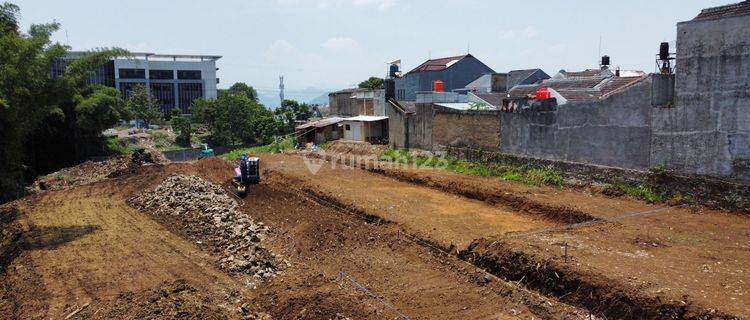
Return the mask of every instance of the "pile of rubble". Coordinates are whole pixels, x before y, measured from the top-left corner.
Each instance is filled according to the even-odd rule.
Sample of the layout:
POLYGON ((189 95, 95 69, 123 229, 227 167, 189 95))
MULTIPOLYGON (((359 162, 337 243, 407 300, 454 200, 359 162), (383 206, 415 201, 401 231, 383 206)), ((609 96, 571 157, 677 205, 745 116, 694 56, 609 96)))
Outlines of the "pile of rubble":
POLYGON ((221 187, 196 176, 187 176, 178 174, 169 177, 153 190, 144 192, 128 201, 130 205, 140 210, 156 215, 176 217, 180 228, 193 240, 200 244, 205 243, 213 248, 216 254, 222 257, 220 263, 223 269, 232 273, 250 275, 258 279, 262 279, 274 276, 287 267, 288 263, 278 258, 260 243, 269 229, 260 222, 256 222, 237 209, 238 205, 236 201, 228 196, 221 187))
POLYGON ((28 190, 31 193, 37 193, 48 190, 56 190, 83 185, 128 173, 134 172, 138 167, 153 164, 164 164, 169 161, 159 151, 150 149, 139 149, 130 155, 123 155, 110 157, 104 160, 94 161, 90 160, 73 167, 65 168, 38 179, 34 183, 28 190))

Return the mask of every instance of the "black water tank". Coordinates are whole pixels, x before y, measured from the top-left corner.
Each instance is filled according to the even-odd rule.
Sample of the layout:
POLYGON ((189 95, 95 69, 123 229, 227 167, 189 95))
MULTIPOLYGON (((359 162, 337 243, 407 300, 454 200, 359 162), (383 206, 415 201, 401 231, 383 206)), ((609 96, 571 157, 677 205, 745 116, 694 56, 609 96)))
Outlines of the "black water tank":
POLYGON ((668 60, 669 58, 669 43, 667 42, 663 42, 660 44, 659 59, 662 60, 668 60))
POLYGON ((396 64, 391 64, 390 67, 389 71, 389 75, 392 77, 396 77, 395 76, 399 71, 399 66, 396 64))
POLYGON ((609 66, 610 64, 610 57, 606 55, 603 55, 601 59, 601 65, 604 66, 609 66))

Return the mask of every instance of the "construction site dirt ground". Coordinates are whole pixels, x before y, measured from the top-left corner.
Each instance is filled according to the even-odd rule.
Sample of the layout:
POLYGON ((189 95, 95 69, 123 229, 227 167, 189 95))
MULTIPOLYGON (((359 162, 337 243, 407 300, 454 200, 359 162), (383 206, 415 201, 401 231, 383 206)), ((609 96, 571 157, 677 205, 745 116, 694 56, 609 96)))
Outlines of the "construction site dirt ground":
POLYGON ((611 198, 579 190, 538 187, 429 169, 395 168, 374 171, 343 167, 340 163, 316 162, 297 154, 262 155, 263 179, 240 203, 240 211, 270 227, 264 246, 290 263, 279 275, 261 283, 222 271, 212 251, 199 241, 179 217, 157 217, 128 206, 126 200, 158 185, 172 174, 196 175, 223 186, 231 179, 233 165, 216 157, 195 162, 144 166, 127 175, 67 189, 46 192, 16 201, 24 231, 18 253, 1 274, 0 313, 17 319, 67 318, 111 318, 278 319, 394 319, 406 316, 415 319, 584 319, 591 313, 609 318, 639 319, 637 312, 605 310, 559 282, 569 279, 612 289, 602 293, 600 303, 607 303, 607 293, 632 298, 632 309, 653 307, 659 302, 690 306, 683 318, 695 313, 750 317, 748 290, 750 257, 750 230, 746 216, 710 210, 647 204, 626 198, 611 198), (526 271, 524 264, 548 265, 552 280, 546 282, 526 271), (567 221, 555 211, 576 212, 584 225, 566 230, 567 221), (513 251, 517 260, 503 260, 500 249, 513 251), (600 221, 625 214, 651 212, 614 221, 600 221))
POLYGON ((266 246, 290 262, 290 267, 268 281, 249 286, 245 278, 229 275, 218 268, 217 258, 195 241, 190 240, 178 218, 157 218, 129 207, 126 200, 139 192, 153 188, 171 174, 194 174, 224 185, 232 174, 232 165, 215 157, 192 164, 185 163, 142 167, 132 174, 67 189, 42 193, 16 202, 22 213, 19 221, 25 229, 19 253, 7 266, 2 275, 0 310, 3 315, 19 319, 74 318, 148 318, 237 319, 266 314, 275 319, 370 319, 399 318, 400 313, 415 319, 527 319, 531 317, 557 319, 584 318, 587 312, 498 279, 459 259, 421 243, 398 225, 366 217, 348 209, 320 203, 290 186, 290 181, 271 172, 241 203, 241 211, 271 227, 266 246))
MULTIPOLYGON (((635 297, 645 296, 658 301, 690 306, 691 312, 722 313, 744 317, 750 316, 750 296, 748 292, 750 265, 750 232, 748 217, 738 213, 722 212, 699 208, 649 204, 628 198, 612 198, 576 189, 531 186, 499 179, 459 174, 438 169, 384 165, 376 170, 363 170, 345 166, 340 162, 322 162, 300 156, 278 155, 265 158, 268 170, 279 173, 290 179, 299 179, 308 191, 332 198, 365 212, 391 221, 441 247, 465 250, 471 241, 482 238, 497 242, 536 260, 557 263, 576 274, 602 278, 590 282, 611 281, 612 286, 635 297), (617 221, 586 224, 569 230, 559 227, 566 225, 565 221, 552 221, 538 210, 526 211, 519 207, 493 201, 480 201, 481 196, 466 197, 458 195, 455 189, 469 189, 476 193, 509 194, 554 210, 561 208, 571 208, 597 219, 613 219, 617 221)), ((510 277, 515 281, 530 280, 510 277)), ((541 284, 529 284, 532 288, 541 284)))

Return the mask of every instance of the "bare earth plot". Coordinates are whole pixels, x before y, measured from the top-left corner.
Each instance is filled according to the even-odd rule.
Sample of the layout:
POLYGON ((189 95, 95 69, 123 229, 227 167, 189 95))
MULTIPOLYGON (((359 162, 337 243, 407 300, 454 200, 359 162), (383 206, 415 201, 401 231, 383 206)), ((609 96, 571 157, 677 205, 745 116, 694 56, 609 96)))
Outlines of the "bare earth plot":
POLYGON ((492 178, 473 177, 437 170, 390 169, 369 171, 325 165, 313 175, 299 155, 266 157, 267 168, 289 179, 299 179, 305 190, 326 198, 332 198, 365 212, 399 224, 409 232, 414 232, 445 248, 456 245, 464 258, 510 280, 521 282, 538 291, 611 317, 637 318, 652 317, 750 317, 748 288, 750 259, 750 230, 747 216, 703 209, 679 208, 669 209, 662 205, 651 205, 625 198, 610 198, 578 191, 541 187, 529 187, 492 178), (566 230, 538 233, 534 231, 565 224, 550 218, 550 211, 571 211, 594 220, 605 220, 624 214, 651 211, 657 209, 656 213, 566 230), (567 260, 564 255, 565 242, 568 248, 567 260))
MULTIPOLYGON (((299 191, 295 181, 271 174, 241 202, 240 210, 270 226, 271 232, 264 241, 269 249, 289 261, 290 266, 276 277, 252 287, 241 277, 228 275, 218 267, 218 258, 194 238, 179 217, 155 217, 127 206, 125 200, 140 192, 154 187, 172 173, 194 174, 216 183, 225 183, 231 172, 230 164, 217 159, 207 159, 197 163, 146 166, 118 178, 63 190, 48 192, 16 202, 24 214, 18 221, 25 226, 18 253, 1 275, 0 312, 12 318, 22 319, 63 318, 97 319, 126 318, 264 319, 264 313, 275 319, 371 319, 398 318, 401 313, 415 319, 566 319, 587 317, 586 311, 501 280, 468 263, 434 248, 402 229, 405 224, 394 224, 362 215, 358 211, 324 202, 299 191)), ((475 201, 476 210, 495 210, 475 201)), ((455 243, 467 245, 471 237, 466 237, 455 243)), ((502 220, 497 226, 515 225, 502 220)), ((449 222, 456 219, 445 213, 449 222)), ((550 223, 538 222, 541 227, 550 223)))

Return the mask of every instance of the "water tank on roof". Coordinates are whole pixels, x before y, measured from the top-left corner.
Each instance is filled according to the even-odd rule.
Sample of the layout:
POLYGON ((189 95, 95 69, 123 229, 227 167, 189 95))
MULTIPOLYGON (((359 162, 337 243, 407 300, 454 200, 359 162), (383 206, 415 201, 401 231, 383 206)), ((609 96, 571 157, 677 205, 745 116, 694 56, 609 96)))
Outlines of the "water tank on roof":
POLYGON ((433 91, 436 92, 443 92, 444 90, 444 83, 440 80, 435 80, 434 82, 433 91))
POLYGON ((669 47, 670 47, 668 42, 663 42, 660 44, 659 59, 662 60, 668 60, 669 58, 669 47))
POLYGON ((537 100, 546 100, 551 98, 551 94, 548 88, 544 87, 541 87, 536 91, 534 99, 537 100))
POLYGON ((389 73, 390 77, 395 77, 399 72, 399 66, 396 64, 391 64, 389 69, 389 73))
POLYGON ((603 55, 601 59, 601 65, 602 67, 611 65, 610 64, 610 57, 606 55, 603 55))

